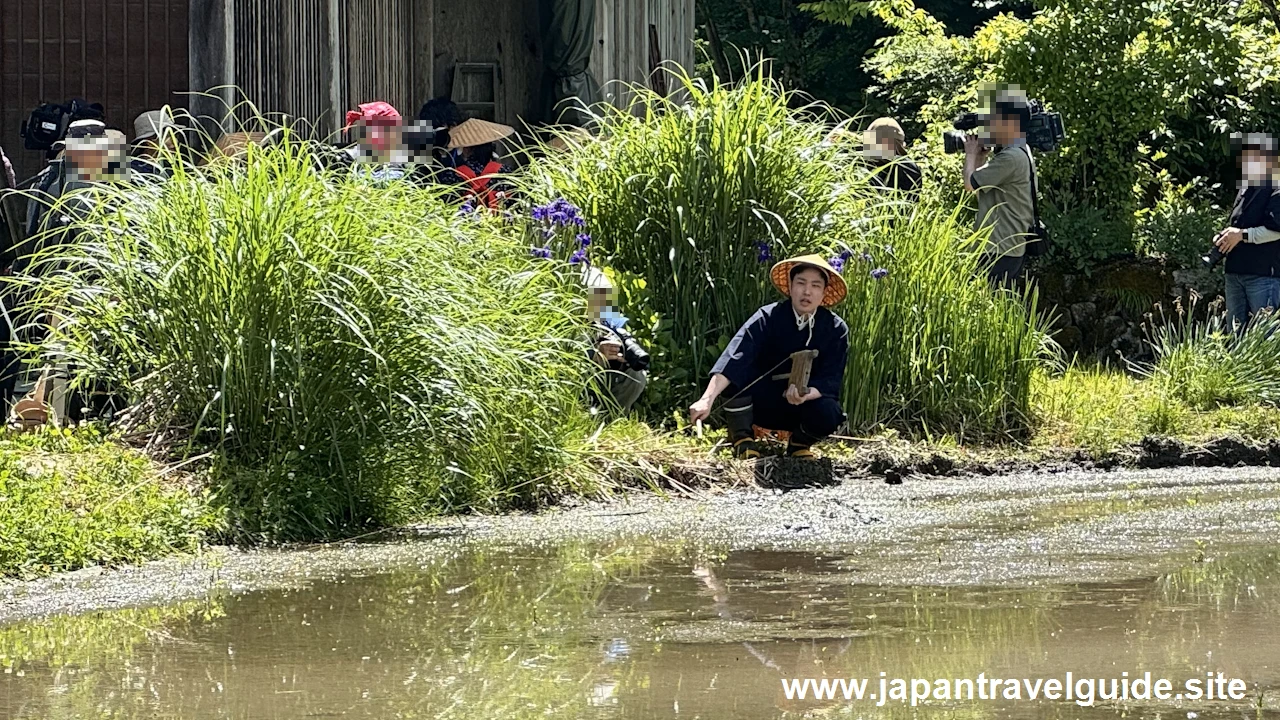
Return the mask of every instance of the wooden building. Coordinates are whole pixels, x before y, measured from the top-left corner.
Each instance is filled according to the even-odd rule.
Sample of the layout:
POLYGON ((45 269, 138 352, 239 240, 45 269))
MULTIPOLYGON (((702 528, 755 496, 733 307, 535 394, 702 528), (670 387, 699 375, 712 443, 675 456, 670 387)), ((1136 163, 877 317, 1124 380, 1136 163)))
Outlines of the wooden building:
MULTIPOLYGON (((195 115, 220 115, 225 102, 248 100, 260 111, 311 119, 324 131, 333 131, 345 111, 366 100, 387 100, 409 118, 430 97, 450 97, 470 114, 521 126, 550 120, 551 76, 546 61, 551 0, 0 0, 0 142, 24 175, 40 167, 41 153, 22 150, 18 129, 23 118, 40 103, 80 97, 106 105, 109 123, 131 132, 130 122, 141 112, 167 104, 190 109, 195 115)), ((594 0, 594 39, 588 71, 603 86, 602 99, 621 105, 626 101, 625 83, 658 83, 652 71, 657 62, 693 66, 694 0, 594 0)))

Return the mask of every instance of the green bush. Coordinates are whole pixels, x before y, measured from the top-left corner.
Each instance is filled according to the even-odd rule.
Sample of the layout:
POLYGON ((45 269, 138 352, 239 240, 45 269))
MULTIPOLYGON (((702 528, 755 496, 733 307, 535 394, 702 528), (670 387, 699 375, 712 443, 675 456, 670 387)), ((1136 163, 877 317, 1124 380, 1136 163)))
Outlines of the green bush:
POLYGON ((238 531, 280 539, 328 537, 409 520, 429 512, 528 504, 556 490, 571 457, 564 448, 585 417, 578 406, 587 356, 576 343, 583 333, 582 291, 560 266, 531 258, 522 230, 489 213, 464 215, 438 195, 402 184, 379 185, 322 172, 301 144, 287 143, 250 153, 244 162, 180 168, 162 187, 105 190, 102 206, 79 226, 79 244, 39 259, 37 265, 63 264, 31 284, 30 308, 56 307, 66 320, 36 351, 71 363, 78 384, 111 387, 129 398, 133 423, 162 432, 177 428, 186 434, 188 451, 215 450, 219 500, 232 510, 238 531))
POLYGON ((48 430, 37 434, 4 436, 0 441, 0 577, 28 578, 90 566, 136 563, 177 552, 193 552, 219 526, 206 498, 171 479, 161 479, 155 466, 142 455, 102 439, 88 431, 48 430))
POLYGON ((1146 254, 1161 255, 1183 266, 1197 266, 1200 258, 1209 248, 1212 239, 1218 231, 1226 226, 1227 212, 1196 184, 1177 185, 1166 175, 1158 179, 1158 193, 1152 206, 1139 211, 1136 235, 1139 248, 1146 254))
POLYGON ((1144 180, 1154 172, 1166 171, 1176 187, 1206 176, 1217 185, 1218 203, 1230 201, 1229 184, 1237 179, 1227 135, 1232 131, 1268 127, 1274 117, 1280 38, 1261 3, 1223 3, 1216 0, 1135 3, 1124 0, 1040 0, 1029 18, 1002 12, 971 34, 955 35, 910 0, 833 1, 811 4, 822 17, 848 23, 870 14, 894 30, 865 61, 876 82, 871 91, 890 101, 896 114, 931 141, 915 151, 938 152, 932 141, 958 110, 975 108, 984 83, 1013 83, 1063 114, 1068 136, 1058 152, 1039 157, 1042 204, 1055 242, 1054 262, 1073 270, 1090 270, 1098 261, 1151 248, 1141 222, 1154 201, 1144 180))
POLYGON ((699 394, 712 364, 741 323, 760 305, 779 298, 766 277, 774 259, 810 252, 849 253, 844 262, 851 296, 835 310, 850 322, 852 352, 844 401, 854 427, 922 424, 977 433, 1013 430, 1025 422, 1031 373, 1041 348, 1041 332, 1020 298, 991 292, 977 263, 983 238, 972 233, 970 220, 932 201, 916 212, 873 191, 858 166, 821 142, 828 128, 822 108, 789 109, 793 98, 758 72, 754 80, 731 87, 685 80, 681 105, 639 89, 635 108, 602 116, 602 138, 565 153, 552 152, 530 172, 530 191, 537 199, 564 195, 584 210, 594 231, 596 259, 613 270, 622 284, 624 311, 640 320, 637 333, 655 348, 653 408, 678 413, 699 394), (886 279, 873 280, 870 270, 887 269, 886 279))

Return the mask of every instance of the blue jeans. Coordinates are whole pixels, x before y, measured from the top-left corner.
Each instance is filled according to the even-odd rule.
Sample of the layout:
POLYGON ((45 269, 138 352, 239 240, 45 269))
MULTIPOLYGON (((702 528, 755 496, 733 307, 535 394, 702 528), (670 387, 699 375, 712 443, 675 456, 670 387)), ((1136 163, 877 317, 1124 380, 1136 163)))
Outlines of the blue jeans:
POLYGON ((1280 306, 1280 278, 1274 277, 1228 273, 1225 277, 1225 291, 1228 316, 1242 329, 1247 324, 1253 315, 1264 309, 1275 309, 1280 306))

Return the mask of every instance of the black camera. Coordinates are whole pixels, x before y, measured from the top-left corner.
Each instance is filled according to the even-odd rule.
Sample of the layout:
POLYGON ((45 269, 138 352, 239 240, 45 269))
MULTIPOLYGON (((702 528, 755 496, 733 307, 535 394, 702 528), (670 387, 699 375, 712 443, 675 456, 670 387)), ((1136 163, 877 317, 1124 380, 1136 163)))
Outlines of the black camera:
MULTIPOLYGON (((1027 145, 1032 149, 1044 152, 1056 151, 1065 136, 1065 128, 1061 114, 1046 111, 1040 101, 1031 99, 1028 103, 1030 115, 1026 128, 1027 145)), ((983 114, 975 112, 965 112, 958 115, 953 121, 954 131, 945 132, 943 137, 945 154, 963 153, 966 134, 986 124, 986 118, 983 114)))
POLYGON ((99 103, 89 103, 81 99, 73 99, 64 104, 44 103, 32 111, 27 120, 22 123, 20 134, 24 141, 24 147, 29 150, 51 151, 55 144, 65 139, 66 132, 72 122, 84 119, 105 120, 104 107, 99 103))
POLYGON ((1207 254, 1201 256, 1201 262, 1205 269, 1211 271, 1222 261, 1225 256, 1215 244, 1207 254))

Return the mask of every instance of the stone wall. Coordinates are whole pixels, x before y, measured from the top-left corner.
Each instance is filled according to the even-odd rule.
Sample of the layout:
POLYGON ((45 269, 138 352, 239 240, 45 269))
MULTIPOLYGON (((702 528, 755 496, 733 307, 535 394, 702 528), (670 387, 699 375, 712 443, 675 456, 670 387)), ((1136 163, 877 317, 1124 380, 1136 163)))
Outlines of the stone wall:
MULTIPOLYGON (((1184 269, 1163 261, 1147 258, 1129 258, 1108 261, 1087 274, 1060 274, 1047 269, 1032 273, 1040 289, 1040 308, 1052 316, 1053 336, 1069 357, 1092 358, 1106 364, 1124 365, 1126 361, 1147 360, 1143 326, 1153 315, 1159 319, 1161 311, 1171 314, 1177 301, 1189 306, 1189 298, 1196 296, 1210 301, 1222 292, 1221 270, 1211 273, 1200 268, 1184 269)), ((1203 312, 1208 303, 1200 302, 1195 305, 1203 312)))

